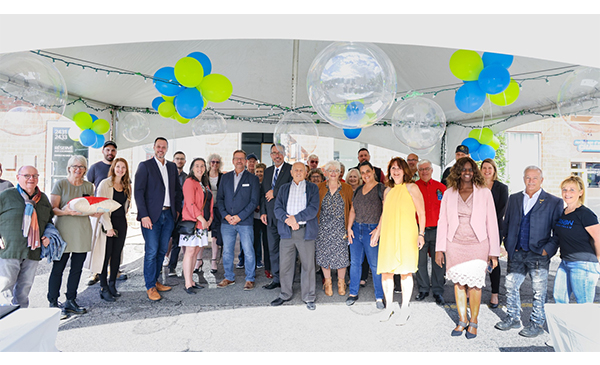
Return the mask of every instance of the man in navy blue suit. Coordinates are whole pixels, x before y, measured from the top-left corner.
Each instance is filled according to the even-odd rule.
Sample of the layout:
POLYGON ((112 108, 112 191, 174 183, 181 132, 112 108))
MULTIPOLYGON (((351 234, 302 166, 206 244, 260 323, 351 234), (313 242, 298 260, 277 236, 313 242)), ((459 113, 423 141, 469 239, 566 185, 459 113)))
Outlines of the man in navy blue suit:
POLYGON ((259 203, 260 185, 258 177, 245 170, 246 160, 246 153, 242 150, 236 150, 233 154, 233 162, 235 170, 223 175, 217 194, 217 205, 222 217, 221 232, 223 243, 223 262, 225 277, 217 286, 223 288, 235 283, 235 277, 233 269, 234 253, 236 237, 239 233, 241 246, 244 252, 246 282, 243 290, 254 290, 255 274, 255 259, 253 243, 254 237, 254 212, 259 203))
POLYGON ((168 149, 168 141, 162 137, 157 137, 154 143, 154 157, 140 163, 135 176, 134 194, 138 211, 137 220, 141 222, 141 228, 145 243, 144 266, 144 277, 148 298, 153 301, 161 300, 160 292, 168 291, 172 288, 158 282, 161 266, 168 248, 168 244, 174 227, 174 223, 181 212, 183 196, 176 165, 172 162, 165 159, 165 155, 168 149))
POLYGON ((542 170, 536 166, 528 166, 524 172, 525 190, 511 195, 508 202, 502 226, 501 236, 504 241, 504 246, 508 254, 508 268, 505 282, 507 293, 507 310, 508 314, 505 319, 494 326, 498 329, 504 331, 521 327, 521 311, 520 288, 527 275, 531 276, 533 295, 533 307, 529 325, 518 333, 523 337, 535 337, 544 332, 543 327, 545 320, 544 304, 546 300, 549 264, 551 257, 558 251, 558 245, 553 234, 552 228, 562 214, 563 208, 563 200, 544 191, 541 187, 543 180, 542 170))

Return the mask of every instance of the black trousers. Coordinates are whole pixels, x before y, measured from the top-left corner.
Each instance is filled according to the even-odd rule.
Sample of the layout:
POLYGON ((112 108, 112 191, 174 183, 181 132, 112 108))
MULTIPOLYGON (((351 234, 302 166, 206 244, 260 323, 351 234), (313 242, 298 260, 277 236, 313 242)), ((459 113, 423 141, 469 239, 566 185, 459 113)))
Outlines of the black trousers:
POLYGON ((47 299, 51 302, 58 300, 62 283, 62 276, 70 257, 71 260, 70 270, 68 276, 66 297, 68 301, 76 299, 78 286, 80 281, 83 265, 87 255, 87 251, 82 253, 64 253, 59 261, 53 261, 53 264, 49 279, 47 299))
POLYGON ((124 247, 127 231, 127 222, 125 216, 120 217, 111 217, 111 222, 114 228, 117 232, 117 237, 107 237, 106 242, 106 250, 104 256, 104 260, 101 274, 100 275, 100 282, 102 287, 107 287, 108 284, 107 279, 108 267, 110 261, 110 276, 109 281, 116 281, 116 279, 121 261, 121 255, 124 247))

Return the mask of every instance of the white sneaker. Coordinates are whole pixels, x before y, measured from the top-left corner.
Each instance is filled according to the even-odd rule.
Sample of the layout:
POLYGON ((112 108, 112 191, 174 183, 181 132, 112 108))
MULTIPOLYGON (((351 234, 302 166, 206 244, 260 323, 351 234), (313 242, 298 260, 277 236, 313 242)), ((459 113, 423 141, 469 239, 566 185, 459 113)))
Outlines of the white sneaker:
POLYGON ((162 266, 165 267, 169 265, 169 260, 170 262, 169 256, 165 256, 165 258, 164 258, 162 266))

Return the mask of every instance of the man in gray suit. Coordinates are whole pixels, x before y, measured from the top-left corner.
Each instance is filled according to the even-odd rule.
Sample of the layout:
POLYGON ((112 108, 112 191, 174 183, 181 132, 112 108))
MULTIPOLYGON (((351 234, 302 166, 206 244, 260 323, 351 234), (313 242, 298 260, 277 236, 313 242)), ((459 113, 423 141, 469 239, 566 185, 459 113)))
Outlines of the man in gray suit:
POLYGON ((285 150, 283 146, 279 144, 272 144, 270 154, 273 164, 265 170, 262 185, 263 190, 265 194, 264 204, 261 204, 261 220, 267 227, 267 234, 271 267, 271 272, 274 281, 262 287, 269 290, 280 286, 279 269, 279 248, 280 238, 277 227, 277 220, 274 215, 275 200, 281 186, 292 181, 291 170, 291 164, 284 162, 285 150))
POLYGON ((528 166, 524 172, 525 190, 511 195, 508 202, 503 222, 501 234, 508 257, 508 271, 505 282, 507 293, 507 309, 508 315, 503 321, 496 323, 495 328, 505 331, 514 328, 521 327, 520 319, 521 315, 520 288, 528 273, 531 278, 533 293, 533 309, 530 318, 530 324, 518 333, 525 337, 534 337, 543 333, 543 327, 545 320, 544 304, 546 300, 549 263, 551 258, 558 251, 558 245, 552 231, 553 226, 562 214, 563 208, 563 200, 544 191, 541 187, 543 180, 542 170, 536 166, 528 166))

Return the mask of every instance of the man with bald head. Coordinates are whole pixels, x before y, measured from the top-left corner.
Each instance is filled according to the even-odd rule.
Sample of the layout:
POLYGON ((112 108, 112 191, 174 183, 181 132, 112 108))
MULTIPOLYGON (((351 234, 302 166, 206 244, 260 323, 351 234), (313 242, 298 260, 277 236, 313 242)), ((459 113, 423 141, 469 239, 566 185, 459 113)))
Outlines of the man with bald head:
POLYGON ((53 216, 52 207, 47 197, 38 187, 39 174, 36 168, 32 166, 23 166, 17 172, 17 188, 9 188, 0 193, 0 265, 0 305, 18 305, 25 308, 29 305, 29 294, 33 283, 41 252, 41 245, 48 246, 50 240, 43 235, 46 226, 53 216))
POLYGON ((316 185, 306 180, 306 169, 304 163, 296 162, 291 168, 292 181, 281 186, 275 202, 274 213, 277 223, 277 227, 280 238, 279 254, 280 266, 280 279, 281 293, 278 298, 271 302, 271 306, 278 306, 291 299, 293 295, 292 285, 293 286, 296 255, 297 250, 301 265, 301 287, 302 299, 310 310, 316 309, 314 302, 316 298, 315 267, 315 241, 318 230, 317 214, 319 209, 319 191, 316 185))
POLYGON ((406 160, 409 166, 411 173, 413 183, 419 179, 417 163, 419 162, 419 159, 418 155, 412 153, 408 155, 406 160))

